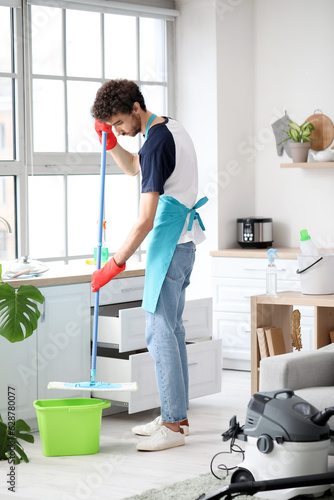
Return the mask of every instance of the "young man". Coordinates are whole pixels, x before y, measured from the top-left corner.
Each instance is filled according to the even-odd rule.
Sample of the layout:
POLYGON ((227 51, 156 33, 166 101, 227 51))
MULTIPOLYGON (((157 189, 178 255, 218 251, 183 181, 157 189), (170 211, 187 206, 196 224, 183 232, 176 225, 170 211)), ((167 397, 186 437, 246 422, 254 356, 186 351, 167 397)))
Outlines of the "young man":
POLYGON ((161 416, 150 423, 132 428, 134 433, 148 437, 137 445, 138 450, 155 451, 183 445, 189 429, 187 411, 189 407, 188 394, 188 371, 185 332, 182 321, 182 316, 185 300, 185 289, 189 284, 195 256, 195 245, 204 239, 204 228, 196 209, 207 201, 206 197, 196 204, 198 185, 197 161, 193 143, 182 125, 175 120, 157 116, 148 111, 139 88, 134 82, 126 80, 113 80, 104 84, 97 93, 92 110, 96 129, 101 141, 102 131, 107 132, 107 148, 120 168, 128 175, 136 175, 140 172, 142 178, 139 217, 123 244, 103 268, 94 272, 92 276, 92 288, 95 292, 123 270, 126 262, 148 235, 148 245, 143 302, 142 306, 146 311, 146 335, 147 347, 155 362, 155 369, 161 404, 161 416), (138 154, 134 155, 123 149, 117 142, 116 136, 123 135, 135 136, 140 133, 144 134, 145 142, 138 154))

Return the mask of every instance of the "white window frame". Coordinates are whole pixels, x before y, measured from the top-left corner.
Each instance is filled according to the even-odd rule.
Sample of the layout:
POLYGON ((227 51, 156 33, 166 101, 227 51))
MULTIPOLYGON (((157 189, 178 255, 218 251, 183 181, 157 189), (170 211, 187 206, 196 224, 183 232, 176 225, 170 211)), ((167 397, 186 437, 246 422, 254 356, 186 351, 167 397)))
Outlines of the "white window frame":
MULTIPOLYGON (((155 85, 160 84, 167 89, 168 116, 175 116, 175 19, 179 13, 173 8, 174 2, 170 0, 145 0, 141 2, 135 0, 130 4, 105 0, 97 0, 93 2, 89 0, 0 0, 0 5, 9 6, 15 8, 15 37, 17 41, 16 54, 16 65, 15 72, 5 75, 16 79, 18 92, 15 113, 15 125, 17 132, 17 159, 10 161, 0 161, 0 175, 16 175, 17 201, 17 247, 19 256, 29 255, 28 228, 28 175, 54 175, 55 173, 63 175, 66 190, 67 175, 74 174, 98 174, 100 170, 100 153, 80 153, 80 164, 73 165, 73 153, 52 153, 53 162, 57 162, 57 167, 50 165, 50 155, 45 153, 33 153, 32 146, 31 123, 32 119, 31 98, 32 79, 31 68, 31 39, 29 31, 31 11, 31 5, 90 11, 96 12, 148 17, 166 20, 166 30, 167 58, 166 62, 167 82, 159 82, 135 81, 139 85, 155 85), (26 58, 23 62, 23 53, 26 58)), ((107 174, 119 174, 119 169, 110 157, 106 170, 107 174)), ((67 261, 77 258, 66 255, 53 260, 67 261)), ((102 84, 109 79, 96 79, 82 78, 83 81, 97 81, 102 84)), ((81 78, 71 78, 63 76, 62 81, 79 80, 81 78)))

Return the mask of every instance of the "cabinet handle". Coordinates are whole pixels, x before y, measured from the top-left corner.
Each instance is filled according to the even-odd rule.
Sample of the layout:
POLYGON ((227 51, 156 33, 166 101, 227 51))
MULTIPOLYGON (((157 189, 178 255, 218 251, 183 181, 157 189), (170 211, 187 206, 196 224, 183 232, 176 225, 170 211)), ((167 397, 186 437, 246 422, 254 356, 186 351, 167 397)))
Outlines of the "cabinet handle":
POLYGON ((141 291, 144 289, 141 287, 136 287, 138 288, 132 287, 134 288, 130 288, 122 289, 121 292, 123 293, 137 291, 141 291))
POLYGON ((188 367, 193 366, 195 366, 199 364, 198 362, 192 362, 194 363, 190 363, 189 362, 188 367))

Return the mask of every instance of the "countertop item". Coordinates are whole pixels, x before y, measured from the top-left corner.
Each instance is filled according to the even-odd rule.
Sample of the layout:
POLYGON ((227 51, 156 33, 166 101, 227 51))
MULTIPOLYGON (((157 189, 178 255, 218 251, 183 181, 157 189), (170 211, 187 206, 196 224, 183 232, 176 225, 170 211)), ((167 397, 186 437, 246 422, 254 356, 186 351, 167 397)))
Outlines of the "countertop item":
MULTIPOLYGON (((23 285, 44 286, 70 284, 90 282, 92 273, 96 270, 96 266, 86 264, 85 261, 76 261, 70 264, 58 263, 48 263, 49 269, 41 275, 22 278, 21 276, 15 279, 3 279, 15 288, 23 285)), ((144 263, 136 262, 131 262, 131 258, 127 263, 127 269, 113 279, 117 279, 140 276, 145 276, 145 267, 144 263)))

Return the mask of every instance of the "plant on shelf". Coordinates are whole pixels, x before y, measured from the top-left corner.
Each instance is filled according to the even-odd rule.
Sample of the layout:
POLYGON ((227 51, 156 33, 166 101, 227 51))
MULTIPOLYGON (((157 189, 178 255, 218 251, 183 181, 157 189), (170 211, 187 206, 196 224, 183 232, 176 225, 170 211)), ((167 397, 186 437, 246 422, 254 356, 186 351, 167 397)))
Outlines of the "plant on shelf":
MULTIPOLYGON (((30 285, 21 285, 17 290, 7 283, 3 282, 2 277, 2 267, 0 263, 0 336, 2 336, 12 343, 19 342, 31 336, 36 329, 40 313, 38 309, 37 302, 41 304, 44 302, 44 298, 40 291, 34 286, 30 285)), ((21 460, 28 462, 28 458, 18 438, 30 443, 34 443, 34 438, 30 433, 31 430, 28 424, 22 419, 15 419, 15 411, 13 410, 8 414, 14 417, 8 424, 4 423, 0 414, 0 460, 6 460, 13 465, 19 464, 21 460)))
POLYGON ((310 137, 315 127, 312 123, 307 121, 300 125, 299 125, 291 119, 288 124, 288 130, 284 130, 288 137, 284 139, 281 143, 286 141, 290 141, 289 144, 292 157, 294 162, 307 162, 308 152, 310 148, 310 143, 313 139, 310 137))

